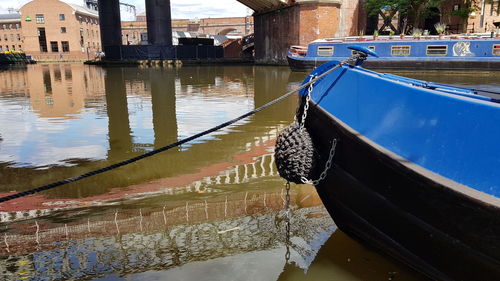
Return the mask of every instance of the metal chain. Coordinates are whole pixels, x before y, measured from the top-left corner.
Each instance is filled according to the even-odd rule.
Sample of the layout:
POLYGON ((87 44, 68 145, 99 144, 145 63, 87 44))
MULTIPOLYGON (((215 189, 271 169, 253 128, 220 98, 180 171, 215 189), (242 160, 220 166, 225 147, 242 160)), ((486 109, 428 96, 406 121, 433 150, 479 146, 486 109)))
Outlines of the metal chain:
MULTIPOLYGON (((300 123, 300 129, 301 129, 305 126, 305 122, 307 117, 307 113, 309 108, 309 103, 311 99, 311 94, 314 88, 313 85, 315 83, 311 83, 308 88, 307 90, 307 94, 305 98, 304 106, 302 116, 300 123)), ((309 83, 317 77, 314 75, 310 75, 311 79, 310 77, 309 83)))
POLYGON ((331 148, 329 153, 329 157, 325 165, 325 167, 318 179, 314 180, 310 180, 305 178, 306 177, 301 177, 301 179, 302 183, 315 185, 319 184, 322 180, 326 178, 328 170, 331 168, 333 158, 335 154, 335 151, 337 143, 337 139, 333 139, 331 148))
POLYGON ((290 255, 290 215, 291 217, 290 208, 290 183, 291 182, 287 181, 286 186, 285 207, 285 223, 286 221, 285 227, 286 237, 285 244, 286 248, 285 259, 287 265, 289 263, 290 255))
MULTIPOLYGON (((306 177, 301 177, 301 181, 305 184, 309 184, 316 185, 325 178, 329 169, 331 168, 333 156, 334 156, 337 142, 337 139, 333 139, 331 148, 329 153, 329 157, 325 165, 325 167, 318 179, 314 180, 310 180, 305 178, 306 177)), ((309 103, 311 99, 311 95, 314 88, 314 83, 311 83, 307 90, 307 94, 305 98, 304 106, 303 110, 302 117, 300 124, 300 129, 304 128, 307 116, 307 112, 309 108, 309 103)), ((310 75, 309 83, 317 77, 314 75, 310 75)))
POLYGON ((291 243, 290 239, 291 235, 291 214, 290 201, 291 203, 290 194, 290 183, 288 180, 285 185, 286 194, 284 201, 284 208, 276 214, 275 219, 275 225, 277 228, 281 228, 281 225, 284 221, 285 225, 285 239, 284 243, 286 248, 285 259, 287 265, 291 256, 290 247, 291 243))

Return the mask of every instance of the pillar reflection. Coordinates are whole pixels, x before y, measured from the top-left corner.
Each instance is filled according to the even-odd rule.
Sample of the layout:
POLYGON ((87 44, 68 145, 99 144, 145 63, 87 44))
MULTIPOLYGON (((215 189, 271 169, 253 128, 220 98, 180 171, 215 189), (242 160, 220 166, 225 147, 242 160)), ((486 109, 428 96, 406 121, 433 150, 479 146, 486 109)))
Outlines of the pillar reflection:
POLYGON ((129 118, 127 102, 127 97, 124 79, 121 68, 110 68, 106 70, 105 78, 106 100, 106 105, 108 117, 108 139, 109 143, 108 160, 126 159, 128 153, 132 150, 132 141, 131 130, 129 122, 129 118))
POLYGON ((176 99, 175 86, 175 73, 171 71, 158 70, 154 69, 150 69, 148 72, 151 92, 152 108, 152 112, 154 132, 154 148, 156 149, 173 142, 177 141, 176 99))

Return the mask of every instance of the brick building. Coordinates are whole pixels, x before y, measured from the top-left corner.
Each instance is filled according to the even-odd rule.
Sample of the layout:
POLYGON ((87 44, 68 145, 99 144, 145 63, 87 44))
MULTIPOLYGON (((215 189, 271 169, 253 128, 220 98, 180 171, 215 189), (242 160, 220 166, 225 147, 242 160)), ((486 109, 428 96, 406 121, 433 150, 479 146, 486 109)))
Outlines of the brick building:
MULTIPOLYGON (((250 16, 246 17, 236 17, 214 18, 190 19, 172 19, 172 31, 185 32, 190 32, 200 34, 218 35, 237 36, 244 36, 253 33, 253 17, 250 16)), ((129 44, 134 45, 143 44, 147 44, 147 31, 146 16, 144 12, 136 16, 137 21, 126 21, 122 22, 122 41, 124 45, 129 44)))
POLYGON ((21 22, 19 14, 15 13, 11 13, 13 14, 8 14, 0 15, 0 52, 15 50, 21 51, 23 50, 22 35, 21 22))
POLYGON ((490 32, 495 30, 495 23, 500 24, 500 0, 478 0, 476 10, 469 14, 469 18, 463 18, 452 13, 465 7, 465 0, 452 0, 450 1, 445 1, 442 6, 440 12, 442 15, 442 21, 448 24, 452 33, 465 33, 490 32))
POLYGON ((64 3, 58 0, 33 0, 20 8, 20 19, 22 27, 23 49, 26 53, 33 55, 34 58, 40 60, 52 59, 79 60, 93 58, 96 52, 100 51, 101 47, 99 29, 99 21, 97 12, 77 5, 64 3))

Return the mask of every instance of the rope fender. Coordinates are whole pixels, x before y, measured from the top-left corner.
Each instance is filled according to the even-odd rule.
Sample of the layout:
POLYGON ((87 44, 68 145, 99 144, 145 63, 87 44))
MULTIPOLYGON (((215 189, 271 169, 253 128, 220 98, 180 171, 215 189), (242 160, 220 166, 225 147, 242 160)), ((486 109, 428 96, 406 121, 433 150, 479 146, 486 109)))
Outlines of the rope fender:
POLYGON ((279 135, 276 142, 275 151, 275 162, 280 176, 288 181, 298 184, 302 184, 302 178, 310 179, 314 171, 315 163, 315 150, 310 136, 305 127, 301 127, 296 121, 283 130, 279 135))

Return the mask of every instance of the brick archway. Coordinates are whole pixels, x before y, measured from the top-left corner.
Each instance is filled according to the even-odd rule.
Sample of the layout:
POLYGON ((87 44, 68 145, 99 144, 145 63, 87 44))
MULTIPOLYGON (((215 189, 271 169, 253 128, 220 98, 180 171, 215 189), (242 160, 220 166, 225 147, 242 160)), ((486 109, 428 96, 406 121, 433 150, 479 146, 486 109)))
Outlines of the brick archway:
POLYGON ((236 28, 224 28, 226 29, 222 29, 222 30, 217 32, 217 35, 226 35, 231 32, 237 30, 236 28))

